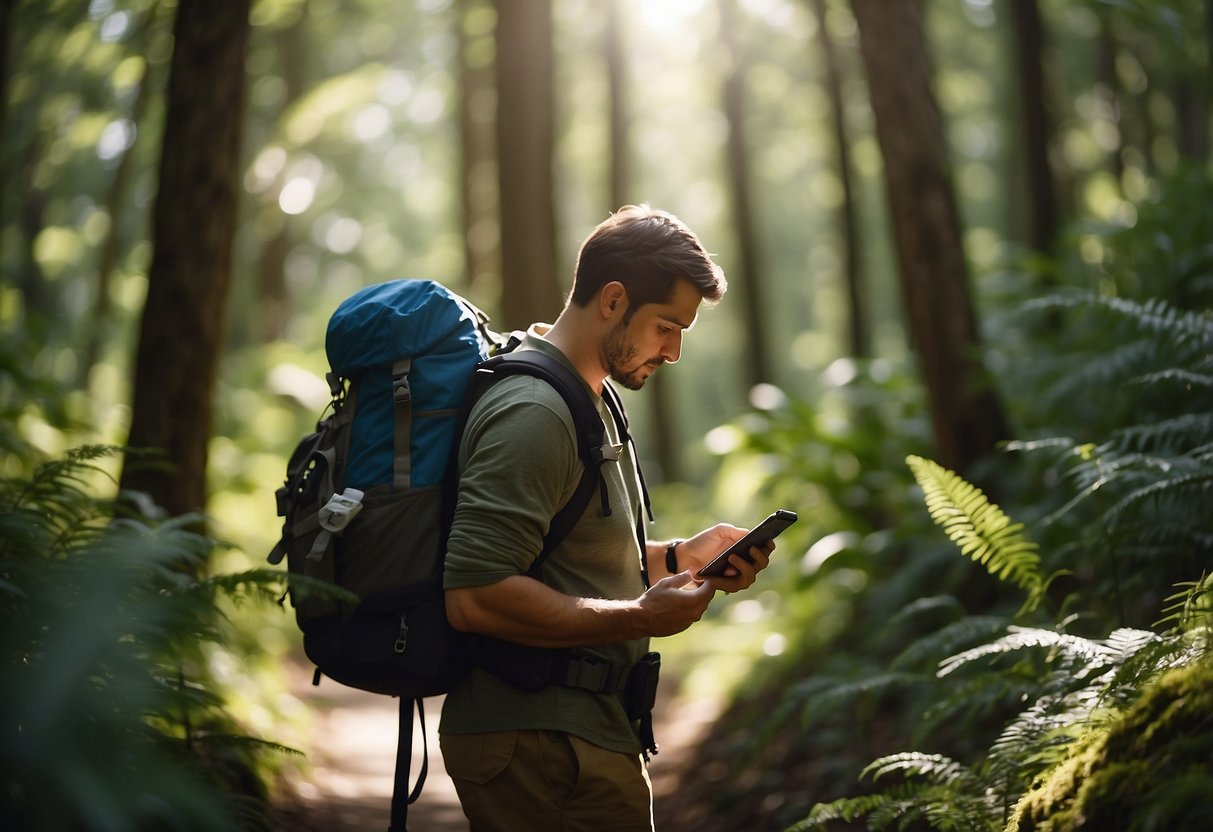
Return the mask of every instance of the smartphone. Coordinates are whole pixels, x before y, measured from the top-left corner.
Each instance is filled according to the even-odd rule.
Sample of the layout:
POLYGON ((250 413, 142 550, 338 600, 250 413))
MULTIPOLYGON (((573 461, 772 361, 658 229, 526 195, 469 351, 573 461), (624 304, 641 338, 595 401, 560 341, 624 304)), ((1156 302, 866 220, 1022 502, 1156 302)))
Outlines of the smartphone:
POLYGON ((769 516, 740 539, 699 570, 698 576, 723 576, 726 570, 730 567, 729 556, 735 552, 750 561, 749 551, 751 547, 764 545, 773 539, 798 520, 798 516, 794 511, 779 509, 769 516))

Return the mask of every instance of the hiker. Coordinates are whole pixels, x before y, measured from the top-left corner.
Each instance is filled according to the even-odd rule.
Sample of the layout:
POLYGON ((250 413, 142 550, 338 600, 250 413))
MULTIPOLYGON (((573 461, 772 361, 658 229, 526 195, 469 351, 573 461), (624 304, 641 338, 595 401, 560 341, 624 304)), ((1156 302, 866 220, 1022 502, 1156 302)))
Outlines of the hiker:
POLYGON ((748 588, 766 565, 773 543, 750 549, 750 561, 734 554, 726 576, 699 580, 695 573, 746 531, 721 523, 682 541, 644 541, 643 488, 632 446, 601 398, 606 378, 636 390, 662 365, 679 360, 684 332, 694 325, 700 305, 721 300, 727 281, 693 232, 673 215, 644 206, 625 206, 595 228, 581 247, 569 301, 553 325, 532 325, 519 349, 542 351, 569 365, 592 391, 618 463, 603 464, 601 489, 572 530, 543 562, 541 576, 530 572, 550 522, 582 478, 574 425, 568 407, 548 384, 529 375, 503 379, 482 396, 470 414, 459 455, 461 478, 446 553, 444 577, 447 616, 455 630, 468 634, 476 669, 446 695, 440 727, 442 755, 473 830, 652 830, 652 795, 645 763, 656 748, 649 731, 657 667, 648 639, 678 633, 700 619, 717 590, 733 592, 748 588))

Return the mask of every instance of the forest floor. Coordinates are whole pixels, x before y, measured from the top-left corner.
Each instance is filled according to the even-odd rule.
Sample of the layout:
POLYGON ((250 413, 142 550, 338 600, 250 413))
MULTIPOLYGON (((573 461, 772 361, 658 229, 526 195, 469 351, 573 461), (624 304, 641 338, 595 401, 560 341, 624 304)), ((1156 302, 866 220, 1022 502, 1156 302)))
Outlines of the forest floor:
MULTIPOLYGON (((311 751, 306 773, 288 786, 288 792, 275 808, 274 828, 280 832, 359 832, 388 829, 398 730, 398 700, 349 688, 326 679, 318 686, 311 686, 310 670, 300 667, 290 672, 290 691, 308 706, 313 718, 311 751)), ((653 722, 660 750, 650 763, 649 771, 653 786, 659 830, 662 816, 679 803, 679 786, 685 774, 694 770, 697 745, 721 709, 717 701, 676 697, 677 679, 663 678, 653 722)), ((468 826, 442 762, 437 732, 441 698, 426 699, 426 730, 429 752, 428 775, 420 799, 409 808, 409 828, 421 832, 467 832, 468 826)), ((413 752, 410 782, 414 783, 422 762, 420 727, 415 718, 413 752)), ((692 832, 683 825, 678 832, 692 832)))

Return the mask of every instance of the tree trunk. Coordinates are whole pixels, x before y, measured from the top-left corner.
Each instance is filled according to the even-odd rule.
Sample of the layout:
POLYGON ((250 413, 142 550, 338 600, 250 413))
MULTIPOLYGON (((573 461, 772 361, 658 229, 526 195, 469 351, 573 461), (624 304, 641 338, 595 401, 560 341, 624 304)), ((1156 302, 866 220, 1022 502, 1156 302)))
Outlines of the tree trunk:
POLYGON ((146 304, 136 353, 130 447, 163 450, 165 466, 152 466, 128 457, 121 479, 122 488, 145 492, 171 515, 204 510, 206 503, 207 444, 211 426, 211 400, 223 338, 238 198, 240 149, 244 111, 244 63, 249 35, 250 0, 229 0, 216 4, 198 0, 179 0, 174 31, 174 48, 168 85, 159 186, 153 217, 153 251, 146 304))
POLYGON ((997 441, 1008 437, 1003 412, 978 355, 978 328, 968 288, 968 274, 955 195, 951 186, 942 121, 930 87, 929 65, 919 8, 915 0, 853 0, 879 141, 885 164, 886 186, 909 328, 928 395, 939 463, 963 473, 977 459, 993 451, 997 441))
POLYGON ((497 131, 503 290, 502 319, 505 328, 520 328, 538 320, 553 321, 562 307, 563 293, 556 269, 556 237, 553 160, 554 142, 553 48, 551 10, 549 0, 497 0, 497 80, 498 100, 497 131))
MULTIPOLYGON (((460 93, 458 101, 461 150, 460 161, 460 186, 466 286, 477 302, 487 305, 486 292, 481 289, 485 282, 493 282, 500 273, 499 245, 500 235, 498 212, 497 180, 493 129, 494 117, 492 102, 495 93, 491 55, 491 32, 482 33, 469 31, 469 14, 487 11, 486 0, 460 0, 457 16, 459 53, 460 93)), ((500 285, 493 293, 495 307, 498 303, 500 285)))
POLYGON ((1126 98, 1117 74, 1116 65, 1118 46, 1113 17, 1110 11, 1106 9, 1099 12, 1099 30, 1096 57, 1096 78, 1098 86, 1104 91, 1110 119, 1114 127, 1117 138, 1116 145, 1108 152, 1108 162, 1114 180, 1123 193, 1123 180, 1125 169, 1122 153, 1126 143, 1123 113, 1126 98))
POLYGON ((831 119, 835 143, 835 163, 842 184, 843 198, 838 217, 839 232, 842 239, 846 290, 848 301, 848 335, 849 351, 852 356, 862 358, 871 354, 862 253, 858 244, 858 225, 855 191, 851 175, 850 145, 842 87, 842 72, 836 45, 828 29, 826 0, 810 0, 818 22, 819 42, 823 55, 825 75, 824 84, 831 103, 831 119))
POLYGON ((7 117, 9 97, 9 88, 10 60, 14 13, 18 0, 0 0, 0 137, 6 136, 7 117))
MULTIPOLYGON (((293 246, 289 223, 283 217, 274 235, 263 244, 256 266, 257 282, 257 302, 253 324, 255 342, 270 343, 283 337, 289 319, 290 301, 286 278, 286 261, 293 246)), ((308 2, 302 0, 295 21, 278 31, 275 38, 281 74, 284 82, 284 93, 278 115, 284 115, 308 88, 305 70, 310 53, 306 28, 308 16, 308 2)))
POLYGON ((606 0, 603 5, 605 17, 602 46, 607 68, 609 99, 608 138, 610 209, 614 210, 630 202, 630 194, 632 174, 629 142, 630 132, 630 121, 626 69, 627 64, 620 22, 621 13, 619 0, 606 0))
POLYGON ((1049 163, 1049 148, 1052 138, 1042 60, 1045 43, 1045 35, 1037 0, 1010 0, 1005 4, 1010 16, 1012 39, 1018 79, 1017 101, 1022 123, 1021 137, 1026 170, 1029 210, 1029 247, 1040 252, 1050 252, 1058 233, 1058 214, 1053 175, 1049 163))
POLYGON ((1182 67, 1173 95, 1178 120, 1177 145, 1181 158, 1202 164, 1209 162, 1210 134, 1210 86, 1213 82, 1213 32, 1213 0, 1205 0, 1204 17, 1204 60, 1194 66, 1182 67))
POLYGON ((745 81, 744 60, 737 42, 733 0, 719 0, 720 30, 729 69, 724 83, 723 108, 728 126, 726 146, 727 160, 727 177, 738 246, 738 261, 730 271, 730 285, 740 292, 745 336, 745 369, 749 386, 773 381, 766 336, 769 331, 770 311, 765 304, 760 263, 760 247, 756 238, 754 212, 748 164, 748 151, 744 128, 745 106, 745 81))

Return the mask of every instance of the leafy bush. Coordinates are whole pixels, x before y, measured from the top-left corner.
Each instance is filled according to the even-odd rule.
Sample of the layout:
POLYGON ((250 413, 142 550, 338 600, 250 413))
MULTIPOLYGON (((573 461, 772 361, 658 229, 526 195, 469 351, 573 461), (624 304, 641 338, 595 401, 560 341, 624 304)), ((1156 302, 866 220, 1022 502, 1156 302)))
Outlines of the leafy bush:
MULTIPOLYGON (((1122 628, 1102 640, 1083 638, 1056 628, 1009 626, 997 639, 943 659, 936 674, 941 678, 981 662, 976 685, 987 690, 1017 689, 1029 706, 1010 721, 980 760, 970 766, 942 754, 911 752, 883 756, 866 767, 860 777, 902 774, 906 780, 879 793, 820 804, 793 830, 804 832, 825 827, 829 821, 866 818, 871 829, 902 828, 919 819, 938 830, 1067 830, 1077 827, 1079 818, 1116 818, 1116 828, 1140 821, 1140 829, 1203 828, 1208 803, 1198 787, 1213 781, 1213 767, 1206 752, 1213 730, 1213 698, 1187 693, 1213 672, 1213 621, 1209 603, 1213 580, 1201 578, 1175 597, 1166 634, 1122 628), (1136 773, 1148 785, 1127 790, 1115 784, 1145 758, 1157 757, 1157 767, 1178 783, 1160 784, 1136 773)), ((911 458, 910 463, 927 496, 932 515, 964 551, 986 564, 990 572, 1027 590, 1030 599, 1020 612, 1034 610, 1032 600, 1046 584, 1031 549, 1007 516, 960 478, 924 460, 911 458)), ((967 699, 976 686, 969 684, 963 688, 967 699)))
POLYGON ((114 449, 90 446, 39 466, 30 478, 0 478, 0 660, 4 675, 0 691, 0 826, 26 830, 237 829, 264 828, 264 790, 254 757, 265 749, 285 750, 245 735, 226 713, 220 692, 207 673, 206 646, 225 639, 219 598, 273 597, 279 591, 281 576, 258 572, 198 579, 216 542, 192 530, 196 517, 152 523, 123 511, 118 503, 92 496, 99 461, 114 449))

